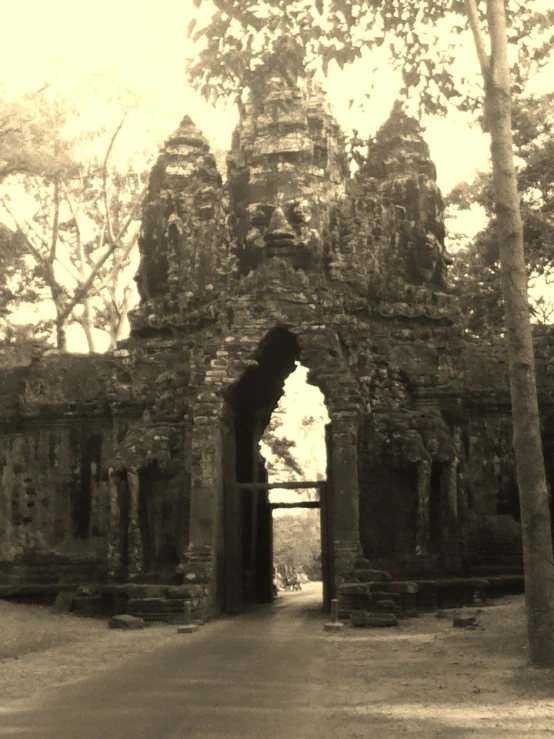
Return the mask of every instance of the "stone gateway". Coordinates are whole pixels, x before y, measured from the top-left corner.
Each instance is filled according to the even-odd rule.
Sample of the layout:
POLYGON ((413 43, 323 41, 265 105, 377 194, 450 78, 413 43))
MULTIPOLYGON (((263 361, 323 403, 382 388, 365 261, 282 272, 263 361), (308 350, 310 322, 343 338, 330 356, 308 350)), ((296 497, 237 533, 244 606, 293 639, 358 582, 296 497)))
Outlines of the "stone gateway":
MULTIPOLYGON (((271 510, 264 484, 268 477, 257 445, 297 360, 309 369, 309 381, 323 392, 330 419, 326 436, 328 468, 321 498, 326 603, 336 596, 338 585, 370 592, 373 580, 386 592, 389 578, 474 577, 521 571, 521 541, 504 343, 482 345, 464 337, 456 326, 456 304, 449 290, 442 201, 428 147, 417 124, 396 105, 355 175, 348 172, 341 132, 317 86, 300 82, 294 87, 268 74, 245 107, 228 158, 228 181, 224 186, 206 140, 187 116, 165 144, 153 169, 143 209, 138 282, 141 304, 131 317, 131 335, 113 352, 102 356, 30 355, 16 366, 6 358, 1 373, 0 591, 81 590, 83 609, 102 605, 108 592, 119 593, 115 610, 146 618, 174 618, 190 602, 193 617, 211 617, 272 599, 271 510)), ((554 334, 542 328, 535 336, 548 475, 554 481, 553 400, 554 334)))

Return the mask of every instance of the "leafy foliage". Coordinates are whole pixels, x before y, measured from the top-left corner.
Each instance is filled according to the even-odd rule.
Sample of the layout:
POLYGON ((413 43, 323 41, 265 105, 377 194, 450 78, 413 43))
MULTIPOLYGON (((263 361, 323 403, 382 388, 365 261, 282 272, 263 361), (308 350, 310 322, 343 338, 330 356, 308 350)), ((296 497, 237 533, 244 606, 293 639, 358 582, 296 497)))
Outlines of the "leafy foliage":
POLYGON ((70 166, 71 152, 69 145, 52 147, 51 129, 57 126, 58 111, 45 102, 45 90, 39 90, 18 100, 9 100, 0 94, 0 182, 11 175, 23 172, 52 176, 54 173, 70 166))
POLYGON ((321 541, 319 515, 319 510, 304 510, 295 514, 274 515, 273 522, 273 551, 274 565, 280 573, 304 571, 311 579, 319 579, 321 575, 321 541))
MULTIPOLYGON (((540 97, 525 97, 514 100, 514 137, 519 161, 518 182, 521 199, 520 203, 524 232, 526 262, 529 270, 531 289, 540 281, 544 286, 551 283, 554 277, 554 133, 551 122, 554 116, 554 95, 550 94, 540 97)), ((478 336, 496 335, 504 330, 504 306, 500 283, 497 223, 494 211, 494 195, 491 173, 481 173, 470 183, 461 183, 454 188, 447 200, 449 209, 469 209, 474 203, 482 206, 490 221, 472 243, 457 252, 451 272, 459 299, 464 326, 470 334, 478 336)), ((535 320, 541 323, 552 321, 554 307, 549 296, 530 290, 530 307, 535 320)))
POLYGON ((55 318, 50 322, 56 333, 56 344, 59 349, 66 349, 66 327, 72 323, 81 324, 90 350, 95 351, 95 329, 108 330, 112 348, 120 336, 132 298, 130 265, 138 236, 140 206, 145 186, 147 160, 145 156, 139 166, 114 162, 114 148, 130 111, 121 108, 119 120, 111 128, 107 125, 90 131, 82 131, 77 126, 81 110, 69 100, 48 89, 36 111, 35 127, 42 130, 43 148, 53 153, 49 160, 50 168, 23 168, 6 177, 3 184, 1 202, 16 229, 20 258, 12 267, 19 284, 18 303, 36 304, 46 300, 53 304, 55 318))
MULTIPOLYGON (((213 100, 222 95, 233 97, 240 105, 244 89, 255 89, 260 82, 260 68, 276 72, 292 81, 304 73, 327 73, 330 64, 335 63, 341 68, 373 50, 388 46, 393 67, 401 71, 403 83, 402 95, 411 96, 423 111, 444 113, 451 104, 463 110, 475 110, 482 105, 482 97, 477 88, 470 88, 467 69, 459 72, 455 63, 460 50, 467 41, 468 22, 463 0, 423 0, 417 3, 398 0, 231 0, 213 0, 216 10, 207 24, 199 27, 193 18, 188 30, 194 41, 204 43, 203 49, 189 67, 190 78, 206 97, 213 100)), ((552 30, 553 11, 538 12, 532 5, 521 0, 508 2, 509 42, 517 47, 518 55, 513 71, 516 88, 521 88, 529 73, 547 60, 554 37, 552 30)), ((203 0, 196 0, 195 5, 199 8, 203 0)))

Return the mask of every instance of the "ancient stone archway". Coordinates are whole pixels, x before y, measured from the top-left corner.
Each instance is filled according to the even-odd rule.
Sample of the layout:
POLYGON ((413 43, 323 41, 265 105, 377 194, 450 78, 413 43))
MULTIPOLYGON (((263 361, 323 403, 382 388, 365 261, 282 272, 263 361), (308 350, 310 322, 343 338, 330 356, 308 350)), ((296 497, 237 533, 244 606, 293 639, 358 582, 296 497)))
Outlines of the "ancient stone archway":
POLYGON ((226 382, 219 382, 216 390, 210 374, 197 396, 204 405, 202 411, 196 408, 193 427, 193 468, 191 498, 191 539, 187 555, 188 578, 192 581, 209 585, 209 600, 215 610, 238 610, 248 601, 264 599, 270 592, 270 511, 267 499, 261 499, 259 493, 245 493, 240 503, 236 483, 263 483, 267 481, 258 448, 259 441, 282 392, 284 382, 299 359, 310 369, 310 379, 324 392, 331 420, 327 437, 328 477, 323 508, 329 540, 330 571, 340 578, 347 578, 360 551, 359 541, 355 385, 341 356, 338 338, 331 333, 304 326, 295 330, 281 325, 268 329, 248 359, 244 355, 245 342, 228 343, 225 352, 226 382), (242 515, 248 517, 255 496, 260 504, 256 506, 264 532, 262 538, 264 550, 259 556, 265 569, 258 573, 259 584, 250 586, 249 594, 244 595, 243 575, 224 563, 241 556, 235 533, 242 515), (225 594, 225 587, 233 589, 233 595, 225 594), (234 551, 229 556, 225 549, 234 551))

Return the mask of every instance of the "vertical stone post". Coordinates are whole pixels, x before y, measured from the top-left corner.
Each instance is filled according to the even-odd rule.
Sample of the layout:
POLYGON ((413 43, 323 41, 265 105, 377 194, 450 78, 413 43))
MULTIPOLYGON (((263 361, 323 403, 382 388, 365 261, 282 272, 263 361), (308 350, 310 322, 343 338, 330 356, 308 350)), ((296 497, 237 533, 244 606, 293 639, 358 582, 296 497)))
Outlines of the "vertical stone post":
POLYGON ((219 547, 223 547, 223 533, 220 529, 221 507, 223 503, 222 490, 223 484, 221 423, 219 418, 214 416, 196 416, 194 419, 192 443, 191 493, 190 510, 190 542, 185 556, 186 562, 185 578, 188 583, 199 585, 198 596, 204 599, 204 610, 207 616, 217 615, 217 573, 215 565, 219 547))
POLYGON ((430 461, 424 459, 419 462, 417 468, 417 483, 418 501, 417 522, 416 545, 416 554, 423 558, 429 556, 430 538, 430 494, 431 474, 432 466, 430 461))
POLYGON ((128 470, 127 477, 129 489, 129 511, 128 534, 129 564, 129 575, 133 577, 140 573, 143 569, 143 550, 139 518, 139 498, 140 492, 139 473, 138 468, 133 467, 128 470))
POLYGON ((457 473, 458 527, 459 546, 460 556, 460 563, 466 560, 468 552, 468 538, 469 518, 468 495, 464 473, 459 468, 457 473))
POLYGON ((456 435, 456 447, 458 460, 457 471, 457 502, 458 524, 458 531, 460 558, 460 564, 466 559, 467 553, 469 517, 468 492, 465 476, 465 465, 466 467, 465 453, 462 442, 460 429, 458 427, 456 435))
POLYGON ((444 520, 441 532, 441 547, 446 568, 457 571, 461 568, 459 539, 458 514, 458 504, 457 475, 458 460, 455 458, 446 464, 443 470, 441 482, 442 505, 441 507, 444 514, 444 520))
POLYGON ((118 481, 118 474, 113 468, 109 468, 108 473, 109 515, 108 540, 107 567, 109 577, 113 578, 121 567, 121 548, 120 525, 120 507, 118 481))
POLYGON ((332 456, 331 467, 332 471, 335 563, 335 575, 338 582, 351 579, 353 573, 356 559, 361 553, 359 526, 359 499, 357 445, 357 419, 354 413, 331 419, 332 441, 332 456))

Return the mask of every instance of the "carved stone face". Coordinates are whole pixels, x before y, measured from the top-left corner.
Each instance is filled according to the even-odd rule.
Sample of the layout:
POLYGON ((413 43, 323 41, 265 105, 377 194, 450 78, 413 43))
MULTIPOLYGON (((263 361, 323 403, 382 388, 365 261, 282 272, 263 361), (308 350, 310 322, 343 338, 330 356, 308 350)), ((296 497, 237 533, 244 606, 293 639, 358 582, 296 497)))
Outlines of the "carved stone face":
POLYGON ((413 260, 413 269, 416 279, 425 283, 435 284, 443 288, 446 288, 446 276, 447 266, 452 263, 452 259, 448 254, 445 247, 436 235, 431 232, 428 232, 415 243, 412 256, 413 260))
POLYGON ((263 248, 267 256, 298 257, 307 251, 315 253, 318 249, 321 239, 320 232, 316 225, 317 220, 314 216, 315 204, 310 202, 306 199, 293 199, 285 200, 279 199, 274 203, 254 203, 249 205, 247 209, 248 217, 248 229, 246 240, 248 247, 263 248))

